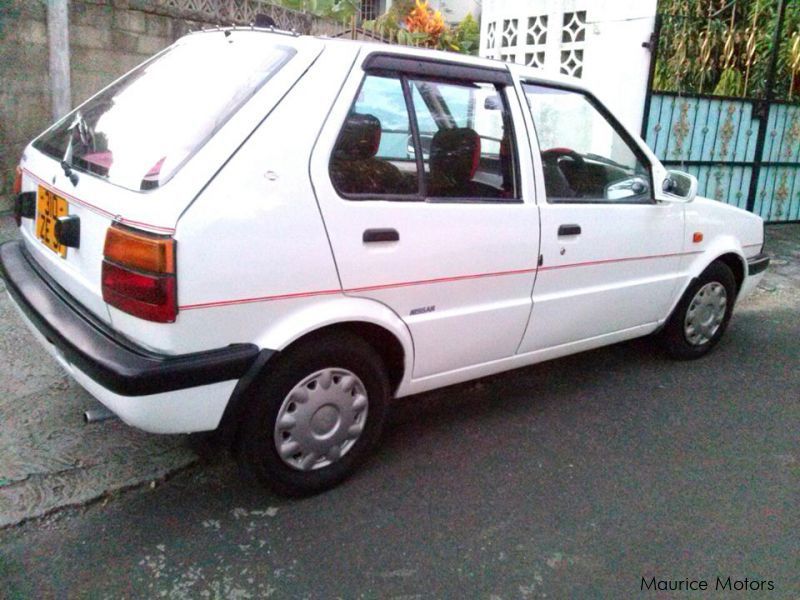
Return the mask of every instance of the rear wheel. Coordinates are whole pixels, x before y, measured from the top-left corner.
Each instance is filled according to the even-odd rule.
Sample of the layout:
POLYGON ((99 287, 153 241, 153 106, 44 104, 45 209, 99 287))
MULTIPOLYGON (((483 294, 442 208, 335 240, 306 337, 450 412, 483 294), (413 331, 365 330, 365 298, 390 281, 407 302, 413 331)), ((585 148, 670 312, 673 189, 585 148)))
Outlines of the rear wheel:
POLYGON ((381 359, 369 343, 347 332, 306 342, 282 355, 254 386, 241 424, 238 450, 239 460, 265 484, 280 494, 296 496, 317 493, 335 486, 355 471, 378 443, 390 394, 388 379, 381 359))
POLYGON ((681 359, 696 359, 708 353, 720 340, 726 329, 732 313, 736 295, 736 285, 734 276, 730 268, 722 262, 715 261, 690 285, 662 331, 661 338, 664 347, 671 356, 681 359))

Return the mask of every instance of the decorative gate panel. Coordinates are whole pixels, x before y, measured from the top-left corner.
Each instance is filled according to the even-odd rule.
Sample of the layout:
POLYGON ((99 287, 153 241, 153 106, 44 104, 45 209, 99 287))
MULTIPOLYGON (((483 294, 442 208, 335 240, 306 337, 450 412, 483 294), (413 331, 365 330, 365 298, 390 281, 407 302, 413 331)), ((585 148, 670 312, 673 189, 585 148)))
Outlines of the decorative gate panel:
POLYGON ((742 0, 738 3, 721 3, 708 0, 660 0, 654 35, 650 45, 653 50, 649 88, 641 135, 665 165, 690 172, 697 177, 701 195, 753 211, 768 221, 800 221, 800 22, 800 4, 789 0, 742 0))

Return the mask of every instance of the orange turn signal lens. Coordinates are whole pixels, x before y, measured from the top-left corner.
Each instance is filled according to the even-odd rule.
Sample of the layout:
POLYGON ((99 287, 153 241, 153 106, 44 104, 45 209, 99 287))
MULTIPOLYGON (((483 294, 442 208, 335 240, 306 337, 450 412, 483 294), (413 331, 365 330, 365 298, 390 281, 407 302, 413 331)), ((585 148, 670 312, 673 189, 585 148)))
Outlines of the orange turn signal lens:
POLYGON ((175 240, 169 237, 159 236, 136 231, 114 225, 108 229, 104 247, 104 255, 106 259, 123 266, 152 273, 165 274, 175 273, 175 240))
POLYGON ((694 232, 693 237, 693 243, 698 243, 702 242, 704 238, 702 232, 694 232))
POLYGON ((15 176, 12 191, 13 195, 15 196, 21 193, 22 185, 22 170, 18 165, 15 170, 15 176))

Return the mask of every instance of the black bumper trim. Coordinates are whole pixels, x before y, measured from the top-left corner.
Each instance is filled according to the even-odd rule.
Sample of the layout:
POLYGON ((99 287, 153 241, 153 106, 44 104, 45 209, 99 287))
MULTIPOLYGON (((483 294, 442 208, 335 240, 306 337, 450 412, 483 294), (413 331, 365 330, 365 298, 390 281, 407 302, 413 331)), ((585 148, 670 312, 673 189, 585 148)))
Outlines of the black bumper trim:
POLYGON ((180 355, 161 355, 140 347, 115 332, 71 297, 30 259, 21 240, 16 240, 0 245, 0 272, 12 297, 42 335, 56 347, 68 361, 105 388, 120 395, 137 396, 161 393, 237 379, 246 373, 259 354, 259 348, 253 344, 236 344, 213 350, 180 355))
POLYGON ((767 269, 770 263, 770 258, 766 253, 761 253, 753 257, 747 259, 748 269, 748 275, 754 275, 762 272, 767 269))

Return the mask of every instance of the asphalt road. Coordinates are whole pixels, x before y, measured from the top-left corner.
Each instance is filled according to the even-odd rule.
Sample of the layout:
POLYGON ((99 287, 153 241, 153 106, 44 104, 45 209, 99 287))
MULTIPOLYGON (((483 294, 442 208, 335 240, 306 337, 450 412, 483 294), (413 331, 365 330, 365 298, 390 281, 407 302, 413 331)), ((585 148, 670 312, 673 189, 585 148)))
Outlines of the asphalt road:
MULTIPOLYGON (((622 598, 640 595, 642 578, 706 580, 713 591, 717 581, 761 581, 759 597, 800 599, 800 321, 799 244, 784 247, 783 273, 754 300, 740 307, 724 340, 712 355, 691 363, 668 361, 642 339, 397 402, 381 450, 357 476, 327 494, 299 501, 279 499, 241 479, 233 463, 211 450, 207 460, 157 485, 0 532, 0 598, 86 597, 271 598, 622 598)), ((719 597, 750 596, 721 590, 719 597)))

